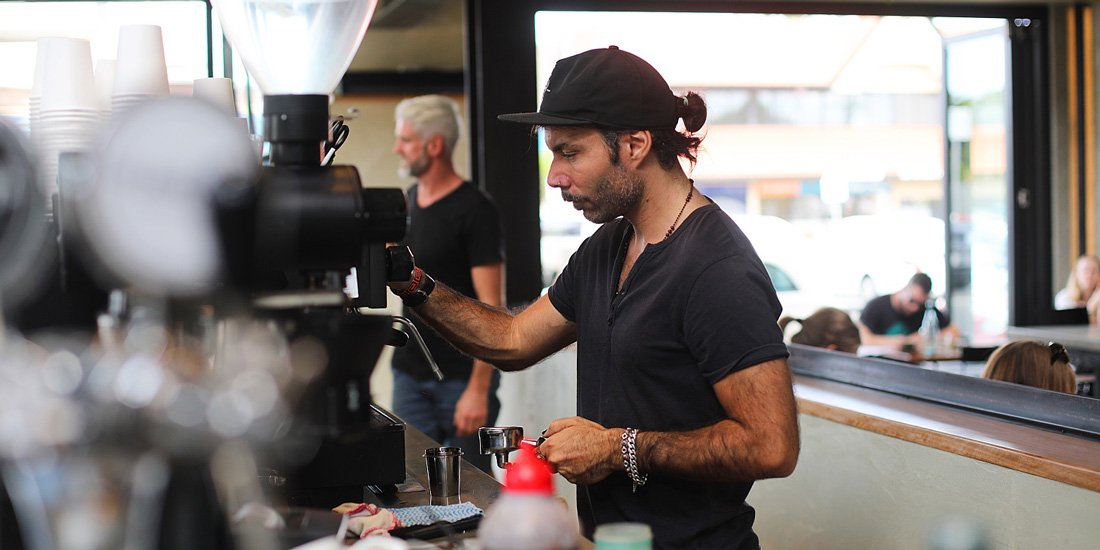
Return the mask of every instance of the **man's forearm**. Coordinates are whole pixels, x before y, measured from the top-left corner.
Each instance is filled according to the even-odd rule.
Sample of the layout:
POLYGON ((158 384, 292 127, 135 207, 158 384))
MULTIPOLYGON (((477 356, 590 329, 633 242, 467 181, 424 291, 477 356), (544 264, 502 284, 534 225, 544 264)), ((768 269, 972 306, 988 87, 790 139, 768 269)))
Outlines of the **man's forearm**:
POLYGON ((663 433, 639 432, 636 439, 640 469, 695 479, 721 481, 745 481, 790 475, 795 466, 799 452, 797 413, 789 370, 785 359, 777 359, 729 374, 714 385, 715 392, 727 413, 727 418, 705 427, 685 432, 663 433))
POLYGON ((888 346, 900 349, 904 345, 912 342, 913 338, 909 335, 881 335, 870 333, 866 333, 861 336, 861 344, 871 346, 888 346))
MULTIPOLYGON (((725 410, 727 418, 699 429, 682 432, 639 431, 635 439, 635 458, 641 475, 650 472, 684 478, 726 482, 789 476, 797 461, 799 449, 797 411, 786 359, 774 359, 727 375, 714 384, 715 395, 725 410)), ((624 470, 623 435, 629 426, 608 428, 580 416, 553 420, 544 432, 545 440, 539 447, 543 455, 570 482, 584 484, 597 483, 615 470, 624 470)))
POLYGON ((477 391, 483 394, 487 394, 491 384, 494 367, 489 363, 479 360, 474 360, 472 371, 467 384, 468 389, 477 391))
POLYGON ((510 335, 513 315, 503 308, 491 306, 463 295, 438 282, 427 302, 413 309, 414 314, 434 329, 461 351, 475 358, 480 359, 505 370, 517 370, 532 364, 519 357, 518 350, 510 335))
POLYGON ((752 434, 732 420, 723 420, 713 425, 687 432, 639 432, 636 437, 637 457, 640 471, 660 473, 690 479, 720 482, 739 482, 786 476, 792 473, 797 455, 797 434, 792 442, 789 435, 778 429, 770 434, 752 434))

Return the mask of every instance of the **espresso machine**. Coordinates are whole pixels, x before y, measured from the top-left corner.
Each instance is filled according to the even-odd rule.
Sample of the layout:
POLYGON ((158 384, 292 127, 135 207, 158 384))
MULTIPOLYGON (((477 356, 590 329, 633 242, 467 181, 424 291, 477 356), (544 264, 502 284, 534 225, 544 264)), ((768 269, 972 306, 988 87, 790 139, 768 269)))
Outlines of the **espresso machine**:
MULTIPOLYGON (((361 502, 367 486, 404 482, 404 425, 370 401, 369 376, 383 345, 405 345, 409 335, 393 328, 395 317, 364 312, 387 305, 387 281, 406 280, 413 266, 409 251, 386 246, 403 238, 408 219, 401 189, 365 188, 355 167, 326 164, 333 154, 327 99, 348 67, 374 11, 375 0, 306 3, 214 0, 212 4, 228 39, 264 92, 264 136, 270 159, 261 165, 247 136, 234 121, 197 100, 171 97, 135 107, 111 123, 96 151, 61 156, 57 196, 47 220, 54 239, 30 232, 17 238, 23 248, 52 251, 63 282, 83 272, 107 301, 91 330, 93 343, 45 344, 49 358, 19 352, 20 370, 57 362, 69 385, 46 381, 25 392, 49 415, 83 419, 82 427, 48 440, 31 433, 27 446, 0 449, 5 481, 26 548, 66 547, 61 527, 91 514, 69 510, 48 491, 51 479, 91 480, 129 506, 114 507, 90 547, 227 548, 281 546, 270 530, 238 529, 259 502, 269 510, 330 508, 346 501, 361 502)), ((0 369, 0 381, 21 380, 26 373, 0 369)), ((0 351, 10 352, 18 334, 6 334, 0 351)), ((398 318, 417 343, 416 326, 398 318)), ((10 532, 0 514, 0 539, 10 532)), ((293 528, 283 514, 281 530, 293 528)), ((5 280, 4 293, 18 285, 5 280)), ((0 237, 14 236, 9 224, 0 237)))
POLYGON ((408 337, 392 328, 392 317, 358 314, 359 308, 379 308, 387 306, 387 281, 408 279, 413 260, 407 251, 386 246, 403 238, 407 224, 405 199, 401 189, 365 188, 354 166, 329 165, 336 143, 330 134, 329 97, 350 63, 374 12, 375 0, 310 3, 274 3, 216 0, 212 3, 229 41, 264 92, 263 123, 270 161, 262 168, 258 184, 249 188, 223 188, 217 202, 219 230, 228 246, 225 254, 233 286, 251 289, 253 309, 282 323, 289 338, 314 338, 327 344, 328 364, 320 379, 303 393, 299 410, 300 430, 292 430, 272 469, 286 473, 285 485, 276 477, 291 505, 330 507, 345 501, 363 501, 365 486, 395 484, 404 481, 403 424, 369 402, 369 372, 384 344, 402 344, 408 337), (356 293, 349 296, 344 287, 350 267, 356 293), (311 459, 298 463, 311 444, 317 447, 311 459))

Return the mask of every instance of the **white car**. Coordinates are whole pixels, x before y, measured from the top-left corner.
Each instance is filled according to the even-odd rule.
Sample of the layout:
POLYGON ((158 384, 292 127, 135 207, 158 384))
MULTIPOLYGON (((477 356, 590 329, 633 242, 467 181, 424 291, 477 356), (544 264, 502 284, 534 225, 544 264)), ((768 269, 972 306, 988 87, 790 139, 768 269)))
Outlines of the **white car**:
POLYGON ((812 247, 828 261, 819 275, 828 281, 828 286, 840 295, 853 296, 864 301, 902 289, 916 272, 925 272, 933 281, 933 294, 941 294, 946 286, 944 221, 936 217, 902 214, 848 216, 828 222, 814 238, 812 247))
POLYGON ((783 308, 783 314, 802 319, 822 307, 829 306, 851 310, 863 305, 837 296, 826 286, 827 281, 820 277, 821 266, 820 259, 811 242, 798 227, 789 221, 775 216, 750 214, 733 214, 732 218, 746 235, 764 264, 783 308))

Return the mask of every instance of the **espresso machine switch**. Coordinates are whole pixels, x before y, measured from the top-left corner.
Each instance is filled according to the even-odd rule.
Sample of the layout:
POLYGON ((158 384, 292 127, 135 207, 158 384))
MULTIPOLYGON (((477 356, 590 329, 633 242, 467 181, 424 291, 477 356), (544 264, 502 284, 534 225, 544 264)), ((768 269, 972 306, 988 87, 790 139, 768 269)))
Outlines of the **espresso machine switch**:
POLYGON ((411 249, 407 246, 390 246, 386 248, 386 260, 387 280, 390 282, 402 282, 410 280, 412 272, 415 267, 415 260, 411 249))

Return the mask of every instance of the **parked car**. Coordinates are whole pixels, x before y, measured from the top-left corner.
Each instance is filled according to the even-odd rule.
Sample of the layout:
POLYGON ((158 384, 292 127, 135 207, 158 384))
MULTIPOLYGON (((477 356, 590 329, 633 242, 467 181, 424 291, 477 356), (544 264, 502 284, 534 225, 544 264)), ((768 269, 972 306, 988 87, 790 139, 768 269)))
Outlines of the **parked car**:
POLYGON ((559 199, 544 201, 540 208, 540 226, 542 234, 540 245, 543 281, 544 288, 550 286, 581 243, 600 226, 585 219, 581 213, 559 199))
POLYGON ((813 240, 813 247, 828 260, 820 274, 837 295, 854 296, 864 302, 879 295, 890 293, 902 288, 916 272, 926 272, 933 281, 933 294, 941 294, 946 287, 944 222, 937 217, 901 214, 882 214, 849 216, 828 222, 813 240))
POLYGON ((850 309, 863 305, 840 299, 827 288, 827 281, 818 276, 822 269, 820 258, 803 232, 790 221, 775 216, 751 214, 736 214, 731 216, 746 235, 764 264, 783 308, 783 314, 801 318, 809 315, 821 307, 828 306, 850 309))

